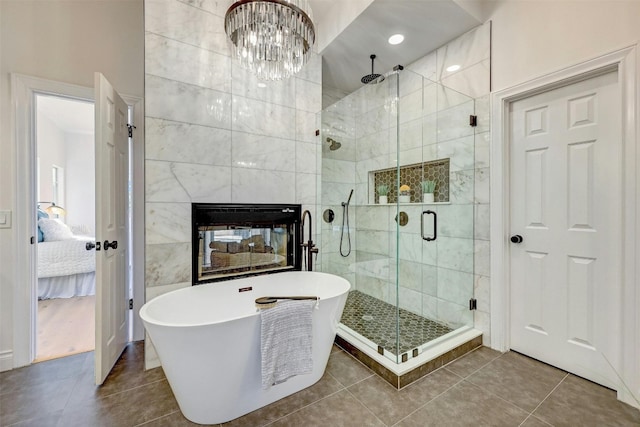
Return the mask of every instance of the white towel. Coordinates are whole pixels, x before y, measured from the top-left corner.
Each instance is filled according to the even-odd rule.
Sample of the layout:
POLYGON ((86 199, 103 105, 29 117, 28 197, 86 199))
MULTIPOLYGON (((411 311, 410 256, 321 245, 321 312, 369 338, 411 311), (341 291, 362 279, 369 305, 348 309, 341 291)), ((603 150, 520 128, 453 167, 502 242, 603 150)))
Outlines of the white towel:
POLYGON ((262 386, 265 390, 273 385, 281 383, 296 375, 311 373, 313 368, 312 351, 312 318, 313 308, 317 301, 312 300, 285 300, 278 302, 275 307, 261 310, 261 344, 262 366, 262 386))

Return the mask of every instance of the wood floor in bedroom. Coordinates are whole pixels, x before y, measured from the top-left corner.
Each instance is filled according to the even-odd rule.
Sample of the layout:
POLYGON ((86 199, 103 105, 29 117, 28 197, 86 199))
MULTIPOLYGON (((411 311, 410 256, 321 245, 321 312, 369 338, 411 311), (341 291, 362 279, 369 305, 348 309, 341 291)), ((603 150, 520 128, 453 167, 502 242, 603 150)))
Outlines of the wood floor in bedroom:
POLYGON ((62 298, 43 300, 38 301, 36 358, 34 362, 38 362, 94 350, 95 346, 95 296, 83 296, 85 297, 62 298))

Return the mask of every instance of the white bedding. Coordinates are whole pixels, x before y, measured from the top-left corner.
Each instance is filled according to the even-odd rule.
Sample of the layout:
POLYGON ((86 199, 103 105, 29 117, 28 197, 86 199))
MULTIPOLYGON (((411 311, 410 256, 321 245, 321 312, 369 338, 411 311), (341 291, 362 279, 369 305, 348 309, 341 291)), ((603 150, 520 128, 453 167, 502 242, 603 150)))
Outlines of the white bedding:
POLYGON ((95 250, 86 250, 85 246, 87 242, 93 242, 94 238, 81 236, 74 236, 73 240, 42 242, 38 243, 38 278, 67 276, 76 274, 87 273, 95 272, 95 250))
POLYGON ((38 300, 56 298, 69 298, 81 296, 95 295, 95 272, 83 273, 66 276, 38 278, 38 300))

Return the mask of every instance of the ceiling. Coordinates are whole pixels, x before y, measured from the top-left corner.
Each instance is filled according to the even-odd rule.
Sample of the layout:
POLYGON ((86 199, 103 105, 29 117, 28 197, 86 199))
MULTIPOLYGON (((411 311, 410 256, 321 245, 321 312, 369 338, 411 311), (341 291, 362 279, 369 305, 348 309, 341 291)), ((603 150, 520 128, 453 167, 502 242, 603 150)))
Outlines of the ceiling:
POLYGON ((94 130, 94 107, 93 103, 60 97, 41 95, 37 96, 37 110, 38 114, 42 114, 50 120, 63 132, 70 133, 93 134, 94 130))
MULTIPOLYGON (((375 72, 384 74, 398 64, 407 65, 413 62, 482 23, 453 0, 375 0, 332 41, 320 52, 323 57, 323 88, 334 88, 345 93, 351 93, 362 86, 361 77, 371 73, 370 54, 376 54, 375 72), (389 36, 401 32, 405 37, 404 43, 393 46, 388 43, 389 36)), ((320 32, 326 20, 334 19, 329 13, 330 8, 339 0, 309 0, 320 32)))

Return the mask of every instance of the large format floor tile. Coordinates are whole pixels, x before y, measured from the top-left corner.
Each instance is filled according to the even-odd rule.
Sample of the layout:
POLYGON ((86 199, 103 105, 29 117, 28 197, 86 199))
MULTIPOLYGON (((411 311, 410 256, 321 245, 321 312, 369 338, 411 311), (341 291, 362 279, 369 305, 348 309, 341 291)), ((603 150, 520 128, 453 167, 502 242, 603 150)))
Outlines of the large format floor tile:
MULTIPOLYGON (((616 400, 615 392, 516 353, 501 354, 487 348, 479 348, 398 391, 340 348, 334 345, 325 375, 313 386, 222 425, 226 427, 245 426, 331 426, 476 426, 480 425, 538 427, 561 426, 640 426, 640 411, 616 400)), ((0 373, 0 426, 59 427, 92 426, 124 427, 133 426, 160 427, 190 427, 197 426, 182 415, 161 368, 145 371, 143 367, 144 347, 141 342, 129 344, 102 387, 93 385, 93 352, 40 363, 28 367, 0 373)))
POLYGON ((310 427, 315 426, 319 427, 332 426, 336 427, 343 426, 385 426, 380 420, 360 402, 356 399, 347 390, 343 390, 329 397, 280 419, 271 425, 275 427, 278 426, 282 427, 286 426, 293 427, 306 426, 310 427))
POLYGON ((612 426, 640 426, 640 412, 616 399, 616 392, 605 388, 591 382, 570 374, 534 412, 534 415, 552 425, 561 426, 588 425, 588 424, 612 426))
POLYGON ((567 374, 563 371, 514 352, 508 352, 485 366, 467 378, 472 383, 500 397, 513 403, 523 409, 530 412, 534 410, 561 381, 567 374))
POLYGON ((404 418, 460 381, 460 377, 446 370, 439 370, 424 377, 399 391, 377 376, 373 376, 348 388, 348 390, 380 419, 387 425, 392 425, 404 418))
POLYGON ((512 404, 465 381, 464 380, 402 421, 397 425, 405 427, 413 426, 417 427, 436 426, 476 426, 480 425, 493 426, 517 426, 528 417, 528 413, 512 404))

